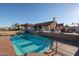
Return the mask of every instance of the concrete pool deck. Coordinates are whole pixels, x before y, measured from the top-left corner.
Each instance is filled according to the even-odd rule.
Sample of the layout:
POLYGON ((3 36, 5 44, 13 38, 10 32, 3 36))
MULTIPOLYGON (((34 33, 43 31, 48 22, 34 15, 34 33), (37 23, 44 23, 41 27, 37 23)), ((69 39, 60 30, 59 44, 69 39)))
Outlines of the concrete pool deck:
MULTIPOLYGON (((79 48, 75 46, 63 43, 59 42, 57 42, 57 52, 57 53, 53 55, 55 56, 74 56, 77 52, 79 48)), ((54 42, 53 50, 54 48, 55 50, 55 44, 56 42, 54 42)), ((52 55, 53 56, 51 52, 49 55, 49 56, 52 55)))
POLYGON ((1 35, 0 36, 0 56, 15 56, 16 55, 14 51, 13 47, 10 41, 10 37, 7 35, 11 35, 16 33, 16 31, 9 31, 11 32, 7 31, 0 31, 1 35))
POLYGON ((0 31, 0 35, 4 35, 5 36, 9 35, 13 35, 17 33, 18 32, 20 31, 0 31))
POLYGON ((14 50, 10 41, 9 36, 0 36, 0 57, 1 55, 4 56, 15 56, 15 54, 14 50))
MULTIPOLYGON (((67 44, 66 42, 68 42, 68 41, 65 41, 65 40, 62 43, 61 40, 57 42, 57 47, 59 48, 57 49, 57 53, 55 53, 55 44, 56 42, 54 41, 54 44, 52 48, 54 49, 54 51, 52 51, 52 49, 48 50, 48 52, 50 52, 50 53, 48 53, 48 56, 74 56, 74 55, 79 55, 79 52, 78 51, 79 51, 79 46, 74 46, 74 45, 67 44)), ((2 55, 2 56, 15 56, 16 55, 12 46, 11 42, 10 42, 10 39, 9 36, 5 36, 4 34, 3 36, 0 36, 0 57, 2 55)), ((16 32, 14 32, 14 35, 16 32)), ((10 34, 11 34, 11 31, 10 34)), ((13 31, 12 34, 13 34, 13 31)), ((59 39, 58 39, 59 40, 59 39)), ((70 43, 70 42, 69 42, 70 43)), ((75 44, 76 44, 76 43, 75 44)))
MULTIPOLYGON (((48 56, 71 56, 75 55, 76 51, 77 53, 78 47, 73 46, 66 44, 58 42, 58 47, 56 55, 55 53, 50 51, 52 53, 48 53, 48 56)), ((1 37, 0 35, 0 57, 1 55, 4 56, 16 56, 16 55, 13 48, 11 44, 8 36, 1 37)), ((55 41, 54 44, 53 48, 55 49, 55 41)), ((32 54, 31 56, 33 56, 32 54)), ((49 50, 48 49, 48 51, 49 51, 49 50)), ((42 55, 43 55, 43 54, 42 53, 42 55)), ((45 57, 45 54, 44 55, 45 57)), ((28 56, 29 56, 29 55, 28 54, 28 56)), ((37 54, 37 56, 38 56, 38 55, 37 54)))

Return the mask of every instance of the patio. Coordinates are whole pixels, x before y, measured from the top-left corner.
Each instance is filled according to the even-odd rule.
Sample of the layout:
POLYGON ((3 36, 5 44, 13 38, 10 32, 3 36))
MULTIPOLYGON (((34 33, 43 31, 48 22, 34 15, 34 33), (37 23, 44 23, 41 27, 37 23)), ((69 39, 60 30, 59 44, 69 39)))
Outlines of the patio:
MULTIPOLYGON (((49 56, 71 56, 78 55, 79 53, 79 47, 74 45, 69 44, 70 43, 72 42, 68 41, 65 41, 65 40, 61 42, 61 40, 59 41, 57 41, 57 53, 55 53, 56 51, 55 52, 56 48, 56 41, 54 41, 53 47, 47 51, 47 52, 42 54, 42 56, 46 56, 46 55, 49 56), (52 51, 52 49, 53 49, 53 50, 52 51), (45 55, 43 55, 43 54, 44 54, 45 55), (67 43, 68 43, 68 44, 67 44, 67 43)), ((10 36, 6 35, 8 36, 3 35, 1 36, 0 37, 0 57, 1 55, 4 56, 15 56, 16 55, 13 48, 11 43, 10 40, 10 36)), ((6 32, 8 33, 12 34, 10 33, 14 34, 17 32, 6 32)), ((33 53, 32 57, 34 55, 33 53)), ((37 54, 36 56, 38 56, 37 54)), ((59 40, 59 39, 58 38, 58 40, 59 40)), ((30 55, 31 57, 31 54, 30 55)), ((39 55, 40 55, 40 54, 39 53, 39 55)), ((27 56, 28 56, 28 55, 27 54, 27 56)))

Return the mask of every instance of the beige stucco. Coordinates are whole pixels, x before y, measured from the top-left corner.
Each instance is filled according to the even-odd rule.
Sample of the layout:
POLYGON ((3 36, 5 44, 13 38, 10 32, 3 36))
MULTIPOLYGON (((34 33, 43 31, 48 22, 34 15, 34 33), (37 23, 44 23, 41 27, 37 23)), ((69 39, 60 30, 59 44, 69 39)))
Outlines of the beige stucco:
POLYGON ((47 26, 42 26, 42 30, 47 31, 49 30, 49 27, 47 26))
POLYGON ((51 31, 53 28, 53 31, 56 27, 56 23, 53 23, 47 26, 42 26, 42 30, 51 31))
POLYGON ((55 31, 56 27, 56 23, 51 23, 50 28, 50 30, 54 29, 55 31))

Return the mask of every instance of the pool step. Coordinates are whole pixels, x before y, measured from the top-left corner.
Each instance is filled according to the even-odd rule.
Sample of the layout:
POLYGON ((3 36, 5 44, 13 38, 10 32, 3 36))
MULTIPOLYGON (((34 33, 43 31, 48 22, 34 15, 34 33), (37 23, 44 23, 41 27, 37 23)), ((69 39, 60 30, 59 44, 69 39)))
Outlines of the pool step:
POLYGON ((28 44, 30 44, 32 43, 25 40, 21 40, 19 41, 14 41, 13 43, 19 46, 24 46, 28 44), (17 42, 18 42, 18 43, 17 44, 17 42))
POLYGON ((26 44, 20 45, 20 47, 24 47, 34 44, 32 43, 28 43, 30 44, 24 43, 26 44))
POLYGON ((41 46, 29 45, 26 47, 21 47, 21 48, 25 54, 25 52, 29 53, 30 51, 34 51, 32 52, 37 51, 37 49, 41 46), (34 50, 34 48, 35 48, 35 49, 34 50))
POLYGON ((13 45, 15 49, 14 49, 16 53, 16 55, 23 55, 23 52, 19 49, 20 48, 15 45, 16 44, 11 44, 13 45))

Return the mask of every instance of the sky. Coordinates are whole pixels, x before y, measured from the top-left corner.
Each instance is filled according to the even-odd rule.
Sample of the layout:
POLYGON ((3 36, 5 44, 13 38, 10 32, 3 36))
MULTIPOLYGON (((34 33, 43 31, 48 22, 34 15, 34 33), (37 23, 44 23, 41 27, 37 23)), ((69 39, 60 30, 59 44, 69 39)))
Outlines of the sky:
POLYGON ((21 3, 17 4, 12 4, 8 3, 10 4, 0 4, 0 27, 11 26, 13 24, 17 23, 22 24, 29 23, 33 24, 38 23, 45 22, 53 20, 53 16, 54 18, 55 16, 57 23, 61 23, 68 24, 70 25, 72 22, 79 23, 79 4, 75 3, 77 4, 73 3, 75 4, 71 4, 65 3, 66 4, 62 3, 57 4, 55 3, 50 3, 52 4, 48 3, 50 4, 44 3, 45 4, 38 3, 40 4, 36 3, 37 4, 33 3, 29 3, 31 4, 27 3, 23 4, 24 3, 20 4, 21 3))

